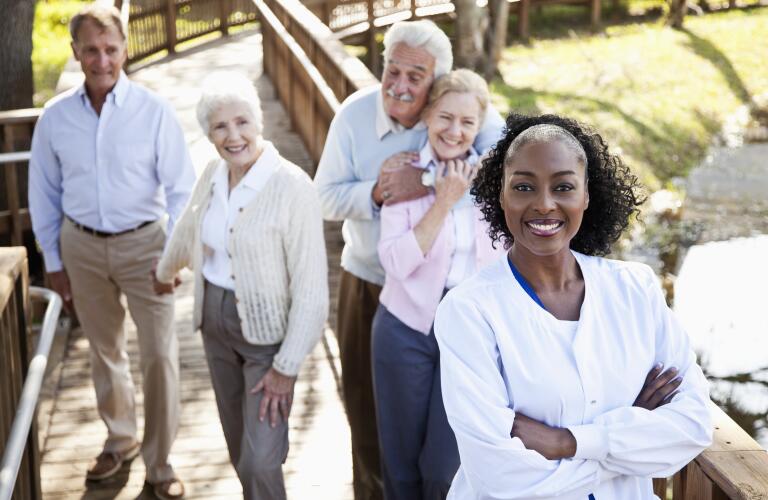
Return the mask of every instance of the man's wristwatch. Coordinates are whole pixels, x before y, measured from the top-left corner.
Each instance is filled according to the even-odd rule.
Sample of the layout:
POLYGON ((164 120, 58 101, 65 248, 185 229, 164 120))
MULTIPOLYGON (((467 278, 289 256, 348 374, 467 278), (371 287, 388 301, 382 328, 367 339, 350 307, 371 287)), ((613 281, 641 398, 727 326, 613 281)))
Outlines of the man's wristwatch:
POLYGON ((421 176, 421 184, 425 187, 429 189, 430 191, 434 190, 435 182, 435 171, 430 169, 425 169, 421 176))

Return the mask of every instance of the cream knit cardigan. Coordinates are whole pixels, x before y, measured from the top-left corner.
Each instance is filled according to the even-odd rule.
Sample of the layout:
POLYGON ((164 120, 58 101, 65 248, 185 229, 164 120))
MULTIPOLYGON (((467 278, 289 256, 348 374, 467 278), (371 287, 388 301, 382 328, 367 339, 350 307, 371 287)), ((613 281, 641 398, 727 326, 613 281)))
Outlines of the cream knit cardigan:
MULTIPOLYGON (((227 247, 231 257, 237 309, 245 339, 252 344, 265 345, 282 343, 273 361, 273 367, 284 375, 296 375, 302 362, 321 336, 327 316, 329 303, 327 261, 319 200, 309 176, 296 165, 279 156, 280 165, 249 205, 242 209, 233 226, 227 247)), ((223 160, 213 160, 204 170, 185 209, 176 225, 156 270, 158 281, 170 283, 182 267, 192 267, 195 276, 193 325, 196 330, 201 327, 204 284, 202 273, 203 245, 200 238, 202 222, 211 200, 213 174, 223 160)))

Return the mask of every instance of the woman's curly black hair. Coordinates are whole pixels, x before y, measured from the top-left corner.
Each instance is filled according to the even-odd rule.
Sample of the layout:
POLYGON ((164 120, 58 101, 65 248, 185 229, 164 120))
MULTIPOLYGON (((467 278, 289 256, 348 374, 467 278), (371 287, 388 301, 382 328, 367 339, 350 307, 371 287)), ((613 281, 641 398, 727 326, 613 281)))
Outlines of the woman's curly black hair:
POLYGON ((501 242, 507 249, 513 244, 513 237, 507 226, 500 199, 503 180, 505 157, 512 141, 525 130, 535 125, 549 124, 561 127, 574 136, 582 146, 586 154, 589 203, 580 227, 570 245, 573 250, 589 255, 606 255, 628 225, 631 215, 639 212, 638 207, 644 200, 638 180, 620 158, 609 153, 607 145, 601 136, 587 127, 573 120, 555 115, 528 116, 511 113, 507 118, 503 136, 491 150, 483 163, 470 190, 490 227, 489 234, 494 243, 501 242))

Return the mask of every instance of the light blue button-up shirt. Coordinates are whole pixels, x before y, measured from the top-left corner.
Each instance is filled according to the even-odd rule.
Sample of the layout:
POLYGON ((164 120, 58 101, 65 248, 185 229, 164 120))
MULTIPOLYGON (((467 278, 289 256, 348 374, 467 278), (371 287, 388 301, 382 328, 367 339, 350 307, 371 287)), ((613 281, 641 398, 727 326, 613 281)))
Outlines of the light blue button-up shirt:
POLYGON ((54 272, 63 269, 59 248, 60 229, 65 215, 83 225, 106 232, 119 232, 133 228, 144 222, 157 220, 167 211, 169 215, 168 234, 183 209, 193 186, 195 175, 182 131, 169 104, 150 91, 130 81, 122 72, 117 83, 108 96, 99 115, 95 112, 87 95, 84 85, 56 97, 48 103, 35 128, 32 143, 29 177, 29 205, 34 233, 43 252, 47 272, 54 272))

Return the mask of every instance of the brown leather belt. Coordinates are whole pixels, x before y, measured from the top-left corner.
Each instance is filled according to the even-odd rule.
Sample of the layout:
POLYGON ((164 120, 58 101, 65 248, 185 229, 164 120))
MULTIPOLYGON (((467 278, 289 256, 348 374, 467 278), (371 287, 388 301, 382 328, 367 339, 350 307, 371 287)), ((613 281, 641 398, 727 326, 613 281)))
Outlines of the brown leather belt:
POLYGON ((127 230, 111 233, 113 232, 107 232, 94 229, 79 223, 68 216, 66 218, 72 223, 74 227, 81 231, 96 237, 105 238, 115 237, 134 232, 156 221, 146 221, 133 228, 127 230))

